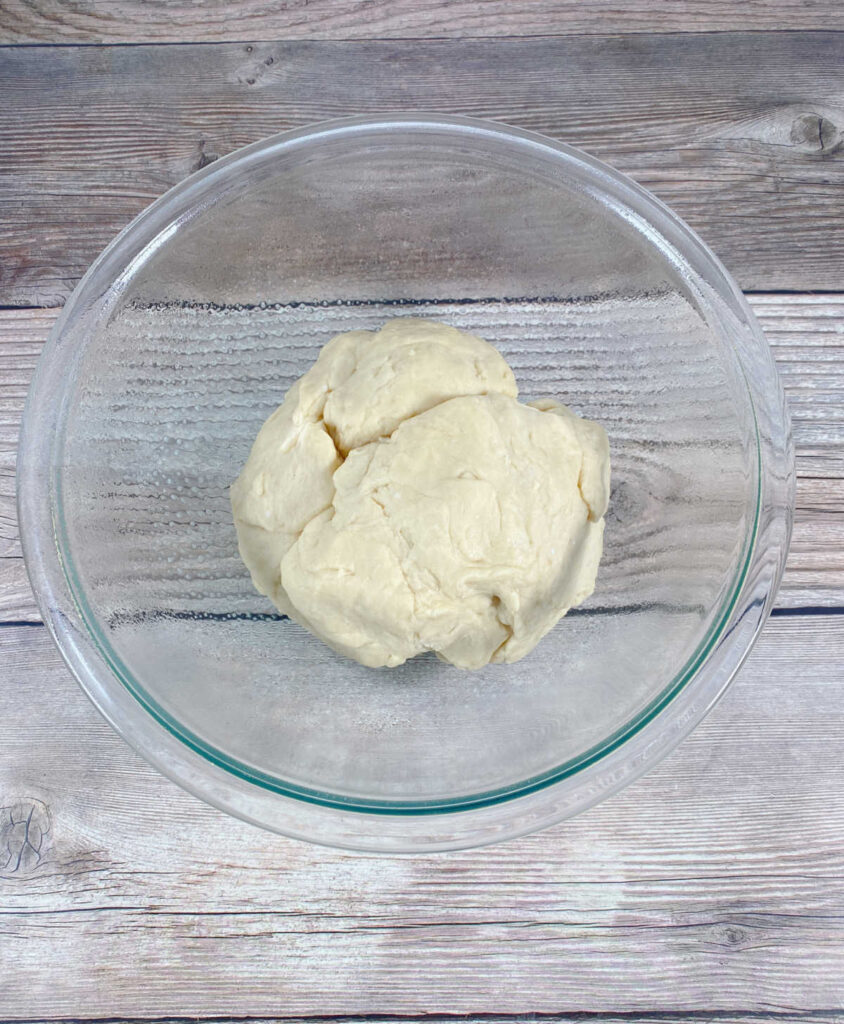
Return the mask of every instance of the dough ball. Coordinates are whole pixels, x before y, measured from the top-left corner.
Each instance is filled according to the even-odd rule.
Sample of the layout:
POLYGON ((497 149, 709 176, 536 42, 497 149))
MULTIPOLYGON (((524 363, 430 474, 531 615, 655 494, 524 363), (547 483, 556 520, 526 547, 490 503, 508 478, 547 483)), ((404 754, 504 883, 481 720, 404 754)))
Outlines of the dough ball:
POLYGON ((476 337, 440 324, 410 318, 393 320, 378 332, 352 332, 335 337, 261 429, 243 472, 231 492, 241 554, 257 587, 282 610, 338 651, 368 666, 394 666, 429 649, 456 666, 475 669, 492 661, 512 662, 526 655, 562 615, 591 595, 602 550, 603 520, 609 494, 609 448, 604 430, 553 401, 519 404, 513 373, 494 348, 476 337))

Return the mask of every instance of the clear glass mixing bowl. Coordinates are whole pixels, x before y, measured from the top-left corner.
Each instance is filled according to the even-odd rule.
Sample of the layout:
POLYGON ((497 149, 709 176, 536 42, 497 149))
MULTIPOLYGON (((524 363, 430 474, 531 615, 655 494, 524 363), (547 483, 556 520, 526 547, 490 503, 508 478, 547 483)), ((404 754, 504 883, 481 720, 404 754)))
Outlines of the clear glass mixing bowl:
POLYGON ((335 845, 386 851, 456 848, 507 838, 571 815, 618 789, 663 756, 701 718, 736 672, 769 610, 787 551, 793 495, 793 461, 787 416, 770 352, 740 293, 702 242, 655 198, 605 165, 551 140, 487 121, 405 116, 334 122, 273 137, 216 162, 169 192, 134 221, 97 260, 65 307, 39 363, 25 415, 19 469, 20 519, 28 568, 44 618, 68 663, 97 707, 135 748, 178 783, 222 809, 283 833, 335 845), (426 656, 393 670, 369 670, 345 660, 276 613, 254 590, 238 555, 227 493, 262 422, 335 332, 376 326, 403 313, 443 320, 495 343, 513 367, 524 399, 553 396, 606 426, 612 444, 613 483, 603 560, 594 597, 570 614, 521 662, 468 674, 426 656))

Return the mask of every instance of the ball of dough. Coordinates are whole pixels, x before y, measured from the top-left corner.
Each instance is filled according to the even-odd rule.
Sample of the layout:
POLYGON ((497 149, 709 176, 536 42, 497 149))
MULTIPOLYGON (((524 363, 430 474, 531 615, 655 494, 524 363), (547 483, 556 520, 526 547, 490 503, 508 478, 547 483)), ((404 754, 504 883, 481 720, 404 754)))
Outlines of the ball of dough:
POLYGON ((552 401, 520 405, 512 371, 494 347, 463 331, 419 319, 401 318, 375 332, 354 331, 334 337, 261 428, 245 468, 231 490, 240 550, 256 587, 279 608, 338 651, 368 666, 395 666, 429 649, 458 667, 478 668, 490 662, 513 662, 528 653, 560 617, 591 594, 599 562, 609 489, 609 447, 604 429, 552 401))

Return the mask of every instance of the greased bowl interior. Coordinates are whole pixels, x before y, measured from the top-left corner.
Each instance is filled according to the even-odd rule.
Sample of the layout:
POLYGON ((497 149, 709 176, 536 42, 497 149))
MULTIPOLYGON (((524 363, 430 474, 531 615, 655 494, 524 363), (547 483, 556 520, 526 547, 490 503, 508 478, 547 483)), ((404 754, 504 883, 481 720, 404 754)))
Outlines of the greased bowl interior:
POLYGON ((279 832, 337 845, 394 852, 467 846, 523 833, 576 812, 612 792, 656 761, 694 726, 733 676, 767 615, 788 547, 794 473, 788 422, 770 352, 738 290, 698 238, 647 192, 595 160, 545 138, 483 121, 405 116, 329 123, 266 140, 221 160, 172 190, 130 225, 94 264, 66 306, 41 358, 25 415, 18 487, 26 559, 41 610, 71 668, 102 713, 142 754, 182 785, 217 806, 279 832), (260 425, 333 334, 405 315, 423 316, 472 331, 497 346, 513 367, 524 400, 551 396, 605 425, 611 444, 614 481, 595 596, 570 614, 523 661, 467 674, 426 655, 394 670, 369 670, 342 658, 277 613, 253 588, 237 551, 228 493, 260 425))

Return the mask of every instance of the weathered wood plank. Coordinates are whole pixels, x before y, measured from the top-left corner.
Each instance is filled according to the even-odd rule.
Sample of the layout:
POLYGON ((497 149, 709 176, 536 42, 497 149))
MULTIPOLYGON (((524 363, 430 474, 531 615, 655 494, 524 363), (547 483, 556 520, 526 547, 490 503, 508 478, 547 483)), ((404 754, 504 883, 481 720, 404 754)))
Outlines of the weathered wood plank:
POLYGON ((30 621, 39 619, 23 563, 19 539, 15 503, 15 481, 17 437, 27 389, 39 352, 56 316, 56 311, 23 310, 9 312, 0 311, 0 621, 30 621))
POLYGON ((535 0, 521 5, 501 0, 317 0, 281 4, 258 0, 242 0, 234 7, 219 0, 199 4, 178 0, 97 0, 96 4, 67 3, 56 0, 0 0, 0 43, 149 43, 224 42, 258 38, 331 39, 449 37, 488 37, 590 33, 680 32, 807 29, 826 30, 844 26, 840 6, 832 0, 776 0, 736 5, 726 0, 669 0, 656 6, 646 0, 637 0, 621 5, 611 0, 535 0))
MULTIPOLYGON (((840 398, 844 382, 844 296, 760 296, 749 297, 773 346, 790 401, 798 453, 798 495, 794 535, 786 575, 777 601, 780 607, 844 605, 844 412, 840 398)), ((0 621, 40 621, 22 564, 15 509, 14 475, 17 432, 27 387, 38 352, 56 316, 52 310, 12 310, 0 312, 0 621)))
POLYGON ((844 383, 838 375, 844 366, 844 296, 748 296, 752 306, 772 346, 791 410, 797 458, 798 484, 794 528, 787 566, 779 601, 780 606, 844 604, 844 383))
POLYGON ((207 161, 277 131, 328 117, 396 109, 424 109, 497 118, 577 144, 628 172, 676 208, 703 235, 748 289, 835 290, 844 278, 844 245, 839 200, 844 182, 844 33, 753 32, 523 39, 257 43, 174 46, 13 48, 0 51, 0 219, 0 305, 60 305, 86 267, 112 236, 153 199, 207 161))
POLYGON ((792 1013, 844 1004, 844 732, 829 726, 844 716, 840 669, 844 656, 844 616, 775 619, 727 695, 705 723, 662 765, 614 799, 548 832, 481 851, 436 856, 381 859, 319 849, 262 833, 205 807, 151 770, 103 723, 76 687, 42 628, 0 628, 0 714, 5 728, 0 753, 0 803, 16 822, 30 816, 31 849, 22 850, 22 827, 5 829, 15 861, 0 870, 0 959, 4 963, 1 1009, 7 1017, 126 1017, 399 1013, 662 1012, 682 1020, 685 1012, 792 1013))

